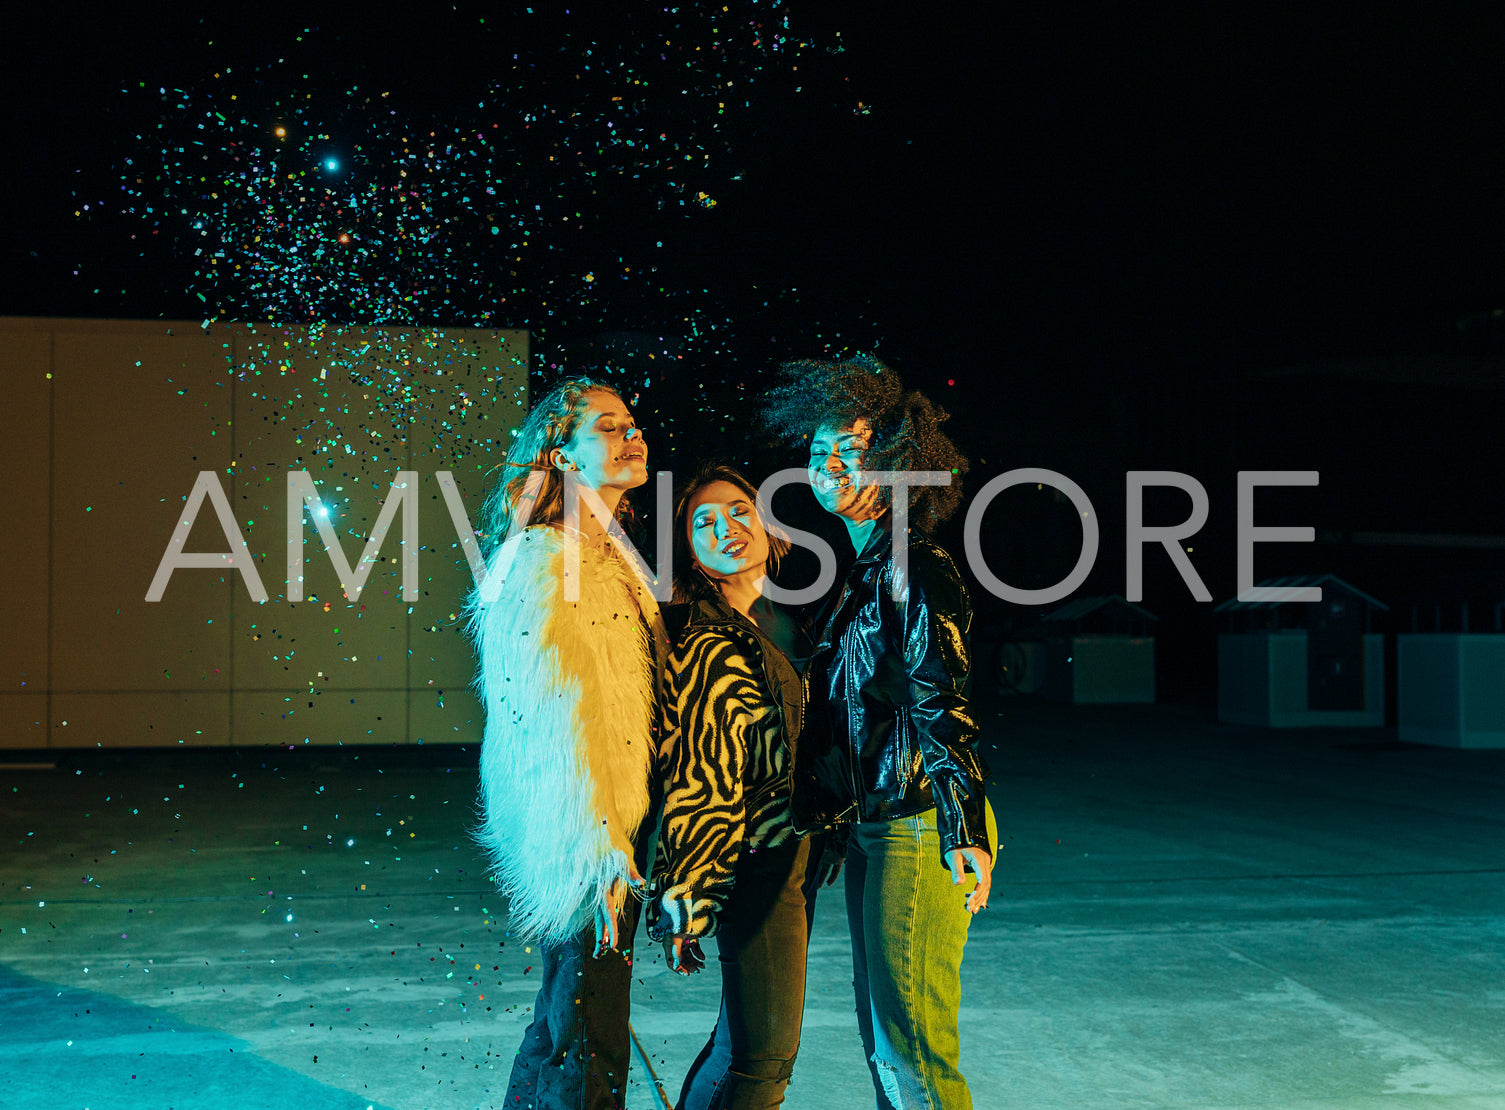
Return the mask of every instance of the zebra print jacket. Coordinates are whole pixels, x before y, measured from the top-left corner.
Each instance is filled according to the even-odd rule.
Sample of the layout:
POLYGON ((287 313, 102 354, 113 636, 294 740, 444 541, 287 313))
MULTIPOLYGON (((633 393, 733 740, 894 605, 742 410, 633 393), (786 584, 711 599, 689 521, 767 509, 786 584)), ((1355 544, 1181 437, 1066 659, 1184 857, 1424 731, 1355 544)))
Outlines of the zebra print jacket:
POLYGON ((670 656, 664 701, 663 750, 660 761, 667 775, 660 841, 648 927, 653 940, 673 934, 703 937, 713 935, 733 884, 737 863, 744 851, 776 846, 795 837, 790 809, 793 750, 803 719, 803 694, 796 668, 753 624, 717 596, 664 610, 669 627, 685 621, 670 656))

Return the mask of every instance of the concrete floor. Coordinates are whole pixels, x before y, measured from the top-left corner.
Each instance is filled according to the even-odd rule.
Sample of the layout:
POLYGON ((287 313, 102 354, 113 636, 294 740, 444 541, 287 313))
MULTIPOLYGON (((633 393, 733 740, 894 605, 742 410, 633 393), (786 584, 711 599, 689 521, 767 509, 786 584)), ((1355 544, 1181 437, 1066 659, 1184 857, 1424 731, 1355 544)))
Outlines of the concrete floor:
MULTIPOLYGON (((963 1061, 978 1107, 1082 1110, 1153 1107, 1397 1110, 1505 1107, 1505 753, 1438 750, 1398 744, 1384 731, 1271 732, 1215 725, 1207 712, 1173 706, 1073 708, 1017 698, 983 706, 995 772, 991 792, 1005 838, 993 907, 975 922, 964 968, 963 1061)), ((20 1108, 467 1108, 497 1106, 533 994, 532 953, 507 935, 504 903, 490 890, 465 834, 476 794, 473 750, 331 749, 56 754, 55 770, 0 770, 0 1107, 20 1108)), ((818 906, 802 1052, 787 1106, 844 1110, 873 1105, 851 1010, 846 924, 839 896, 818 906)), ((654 952, 640 962, 633 1022, 672 1095, 715 1017, 717 977, 679 980, 654 952)), ((656 1104, 646 1076, 634 1071, 631 1107, 656 1104)))

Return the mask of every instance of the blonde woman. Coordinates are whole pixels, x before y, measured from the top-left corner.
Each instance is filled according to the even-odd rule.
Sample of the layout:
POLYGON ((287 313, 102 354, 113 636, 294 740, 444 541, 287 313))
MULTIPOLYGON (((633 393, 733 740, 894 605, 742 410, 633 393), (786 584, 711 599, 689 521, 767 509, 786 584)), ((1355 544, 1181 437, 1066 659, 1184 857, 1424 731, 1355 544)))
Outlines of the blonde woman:
POLYGON ((536 401, 508 453, 501 478, 483 506, 481 530, 489 547, 485 574, 468 601, 468 628, 481 659, 477 686, 487 714, 480 762, 482 822, 477 835, 509 900, 512 933, 537 945, 540 982, 533 1018, 512 1066, 507 1106, 607 1110, 624 1105, 630 1046, 628 1025, 631 943, 640 908, 632 893, 641 886, 659 776, 654 767, 657 675, 664 648, 657 604, 623 547, 618 520, 627 510, 626 493, 647 481, 647 444, 618 392, 581 377, 563 382, 536 401))

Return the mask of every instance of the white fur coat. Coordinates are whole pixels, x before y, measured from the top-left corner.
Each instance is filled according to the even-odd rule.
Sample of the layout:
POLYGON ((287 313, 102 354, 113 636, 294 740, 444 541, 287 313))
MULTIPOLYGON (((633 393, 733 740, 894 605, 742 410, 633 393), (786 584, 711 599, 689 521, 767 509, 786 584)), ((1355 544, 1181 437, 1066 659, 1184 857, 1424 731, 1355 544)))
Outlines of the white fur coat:
POLYGON ((566 602, 566 575, 574 573, 570 534, 549 526, 531 526, 500 547, 488 561, 488 578, 470 599, 468 628, 481 657, 477 686, 487 714, 480 760, 482 823, 476 834, 510 903, 513 928, 521 935, 547 943, 563 943, 584 929, 614 880, 627 877, 633 854, 632 838, 648 811, 656 685, 664 639, 657 604, 627 559, 580 544, 579 601, 566 602), (499 592, 490 576, 504 573, 499 592))

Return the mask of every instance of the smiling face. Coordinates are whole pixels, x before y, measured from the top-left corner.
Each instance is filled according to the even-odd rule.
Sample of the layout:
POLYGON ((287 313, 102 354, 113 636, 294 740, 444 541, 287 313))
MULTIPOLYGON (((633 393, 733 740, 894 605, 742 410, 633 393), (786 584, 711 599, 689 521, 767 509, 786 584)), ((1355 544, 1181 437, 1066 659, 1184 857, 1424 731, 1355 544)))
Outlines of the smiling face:
POLYGON ((819 503, 829 512, 854 520, 865 519, 873 515, 880 488, 866 482, 862 465, 864 456, 871 442, 871 426, 865 418, 858 417, 849 425, 822 424, 812 435, 808 471, 812 489, 819 503))
POLYGON ((553 452, 553 464, 561 470, 574 471, 577 479, 597 490, 612 488, 624 491, 644 484, 647 479, 647 448, 642 433, 638 430, 626 405, 618 395, 607 389, 593 389, 582 395, 587 405, 576 431, 569 443, 553 452))
POLYGON ((762 572, 769 557, 768 537, 751 498, 743 489, 728 481, 718 480, 703 486, 691 496, 686 523, 691 550, 698 563, 713 580, 750 571, 762 572))

